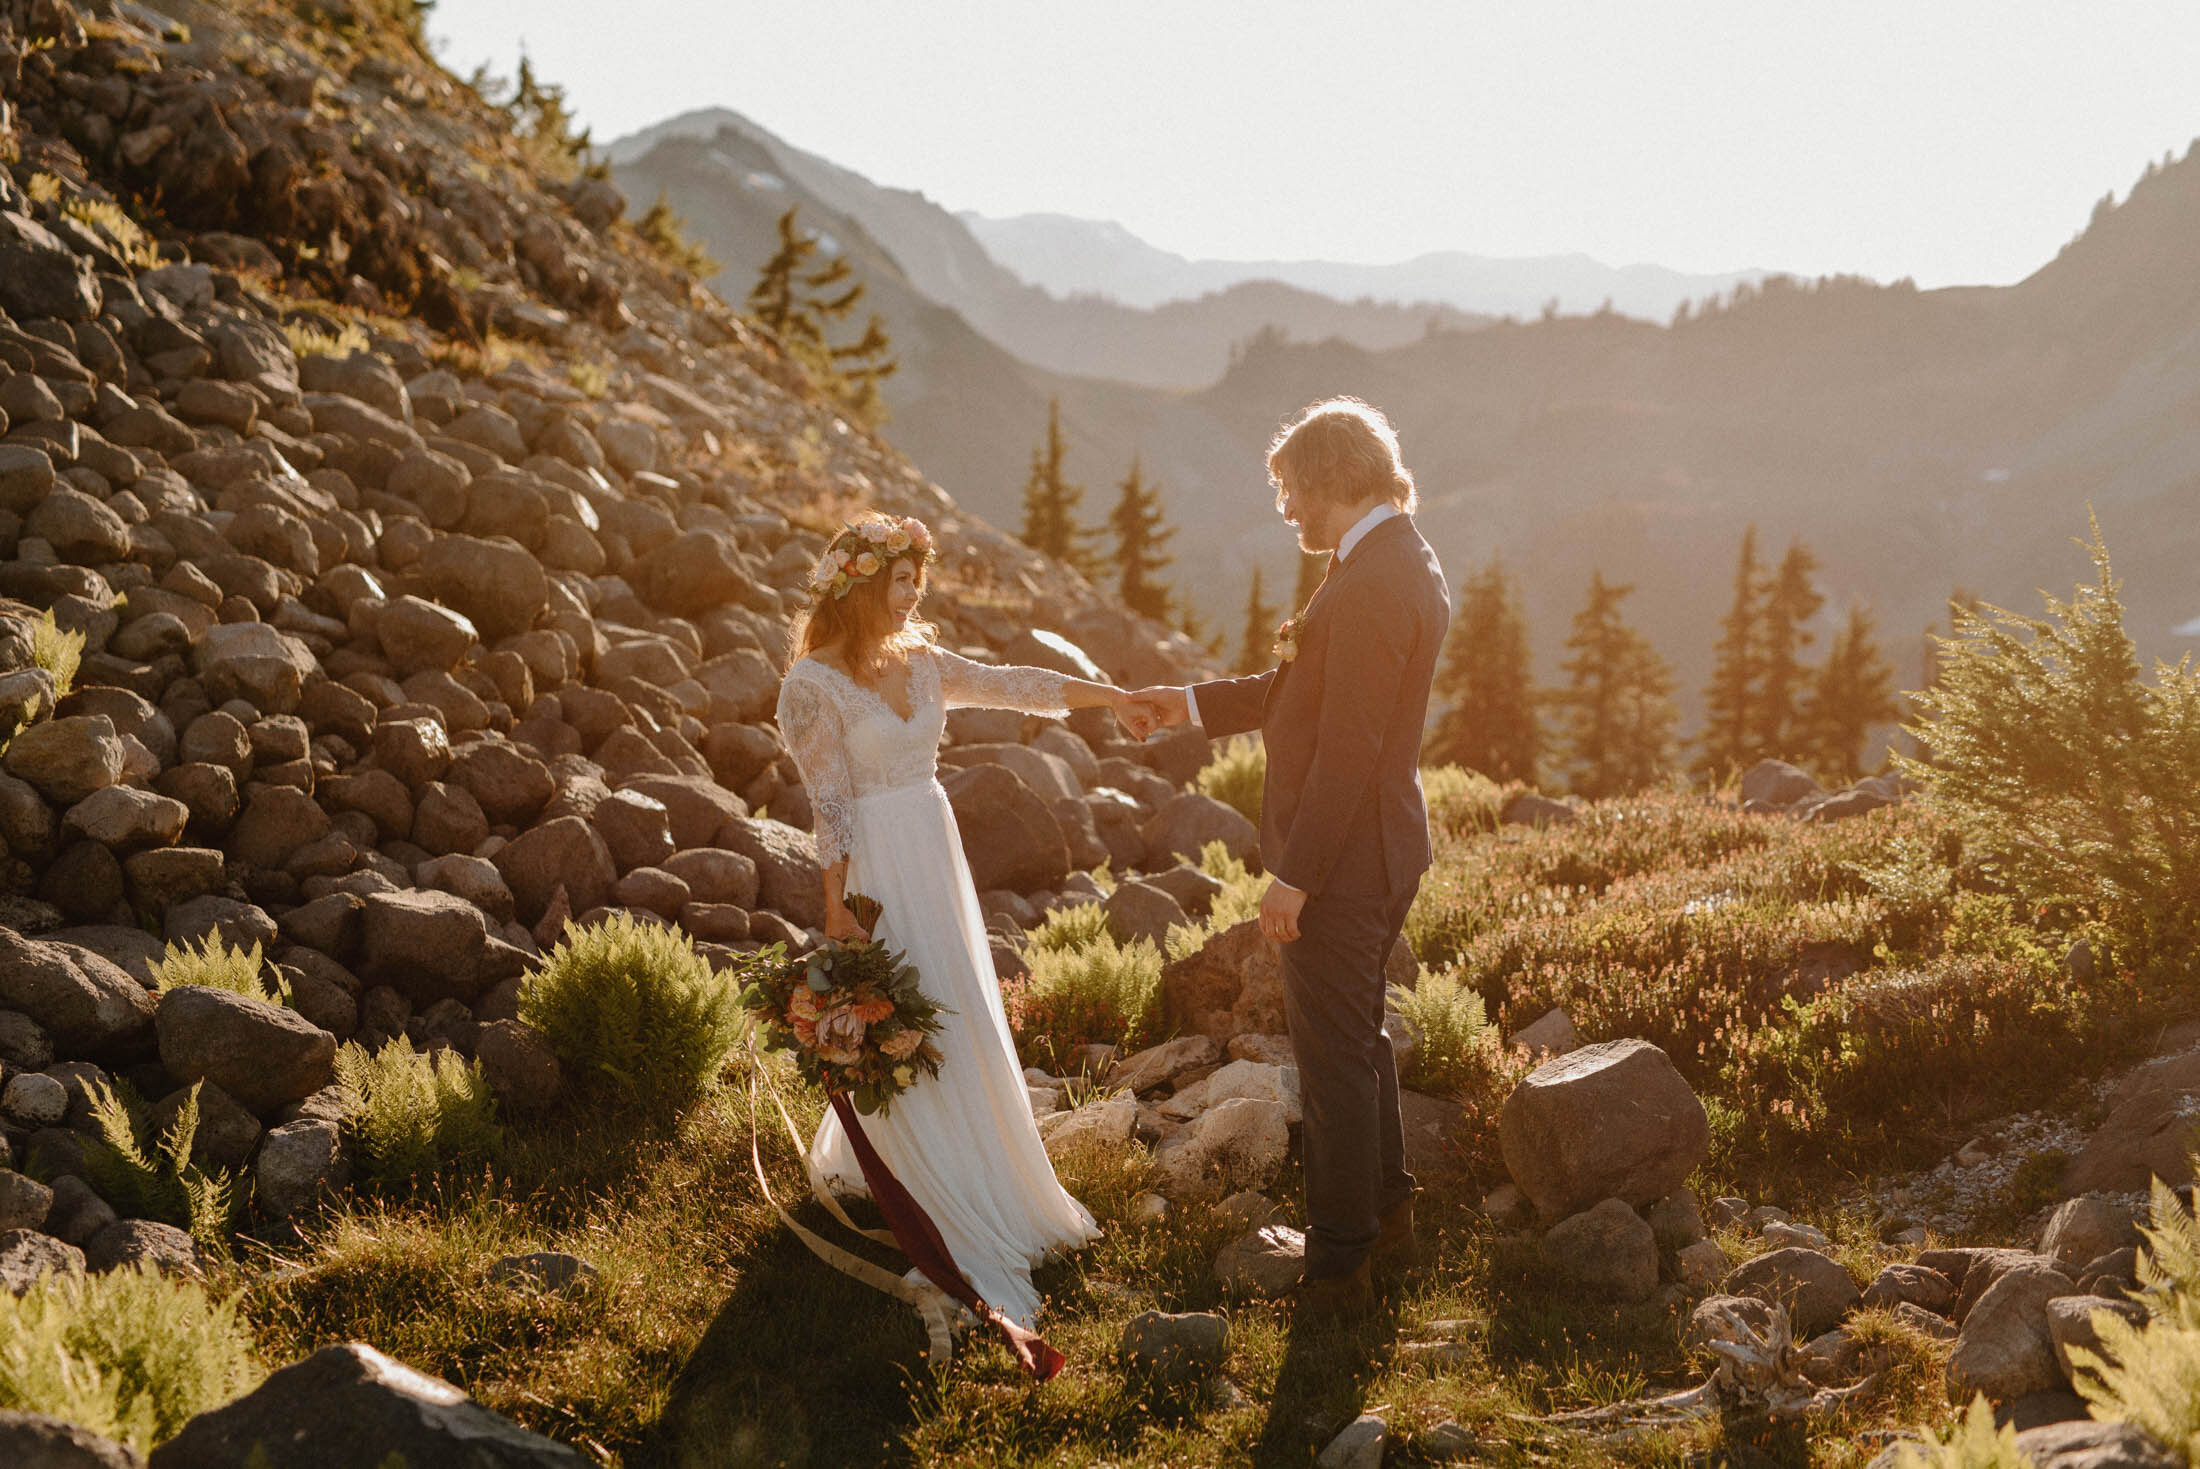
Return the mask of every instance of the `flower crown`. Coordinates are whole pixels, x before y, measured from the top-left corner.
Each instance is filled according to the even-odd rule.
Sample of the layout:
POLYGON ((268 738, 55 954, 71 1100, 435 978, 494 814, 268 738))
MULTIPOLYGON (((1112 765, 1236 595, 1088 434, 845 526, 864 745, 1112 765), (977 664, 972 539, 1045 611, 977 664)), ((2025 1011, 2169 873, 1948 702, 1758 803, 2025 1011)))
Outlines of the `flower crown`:
POLYGON ((921 565, 933 555, 932 532, 916 517, 896 517, 878 512, 850 523, 834 537, 809 577, 809 589, 813 600, 820 601, 829 596, 838 601, 854 586, 887 571, 896 560, 914 559, 921 565))

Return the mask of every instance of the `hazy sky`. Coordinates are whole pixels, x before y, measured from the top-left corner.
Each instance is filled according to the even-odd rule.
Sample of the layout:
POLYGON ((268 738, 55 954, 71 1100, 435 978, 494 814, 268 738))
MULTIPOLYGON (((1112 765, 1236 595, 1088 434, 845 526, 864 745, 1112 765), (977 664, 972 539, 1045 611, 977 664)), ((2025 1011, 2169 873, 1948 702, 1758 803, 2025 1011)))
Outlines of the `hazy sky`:
POLYGON ((2146 162, 2200 135, 2200 5, 2106 0, 1676 3, 1543 1, 1308 4, 1295 0, 938 0, 735 0, 438 0, 428 25, 451 69, 512 71, 522 44, 603 142, 686 109, 723 105, 880 183, 918 189, 946 206, 999 215, 1044 210, 1119 221, 1149 242, 1192 256, 1389 261, 1440 248, 1506 256, 1582 252, 1608 263, 1910 275, 1924 285, 2017 280, 2053 256, 2108 190, 2123 196, 2146 162))

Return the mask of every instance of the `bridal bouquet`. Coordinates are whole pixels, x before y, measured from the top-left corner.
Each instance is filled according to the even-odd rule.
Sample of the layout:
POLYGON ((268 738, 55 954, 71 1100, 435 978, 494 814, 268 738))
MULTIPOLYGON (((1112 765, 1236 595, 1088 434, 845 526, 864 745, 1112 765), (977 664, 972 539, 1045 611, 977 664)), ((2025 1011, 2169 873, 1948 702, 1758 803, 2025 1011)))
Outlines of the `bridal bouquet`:
MULTIPOLYGON (((936 1077, 944 1058, 929 1038, 940 1030, 941 1007, 921 991, 917 970, 876 940, 850 944, 830 940, 821 948, 800 957, 784 957, 741 993, 741 1003, 760 1022, 765 1050, 791 1050, 804 1077, 830 1093, 846 1093, 861 1114, 886 1114, 893 1099, 914 1084, 919 1071, 936 1077)), ((854 894, 847 903, 867 930, 874 928, 880 908, 876 901, 854 894)))

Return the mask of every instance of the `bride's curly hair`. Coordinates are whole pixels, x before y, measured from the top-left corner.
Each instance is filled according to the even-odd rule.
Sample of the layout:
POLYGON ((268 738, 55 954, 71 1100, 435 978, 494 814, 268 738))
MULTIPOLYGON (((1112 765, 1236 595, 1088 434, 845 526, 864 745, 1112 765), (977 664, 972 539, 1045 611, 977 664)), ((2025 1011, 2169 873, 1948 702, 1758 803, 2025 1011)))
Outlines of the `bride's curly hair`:
POLYGON ((913 564, 920 597, 926 586, 931 547, 929 532, 900 551, 883 551, 864 540, 862 520, 843 529, 826 548, 827 561, 839 550, 872 549, 881 563, 874 575, 843 578, 838 584, 824 575, 825 560, 812 581, 812 605, 795 615, 791 623, 789 665, 826 647, 838 647, 850 672, 859 682, 870 683, 883 671, 891 655, 931 644, 937 630, 914 614, 897 629, 887 601, 895 562, 906 560, 913 564))

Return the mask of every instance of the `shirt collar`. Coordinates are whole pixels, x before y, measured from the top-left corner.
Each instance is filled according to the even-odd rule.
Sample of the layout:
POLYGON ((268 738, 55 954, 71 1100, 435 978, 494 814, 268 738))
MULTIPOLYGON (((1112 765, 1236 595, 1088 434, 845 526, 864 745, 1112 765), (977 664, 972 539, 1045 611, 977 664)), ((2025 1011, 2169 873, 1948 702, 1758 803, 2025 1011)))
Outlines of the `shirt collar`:
POLYGON ((1396 517, 1403 513, 1394 505, 1386 502, 1377 505, 1360 518, 1344 535, 1340 541, 1336 553, 1340 562, 1348 558, 1359 542, 1373 529, 1385 521, 1396 517))

